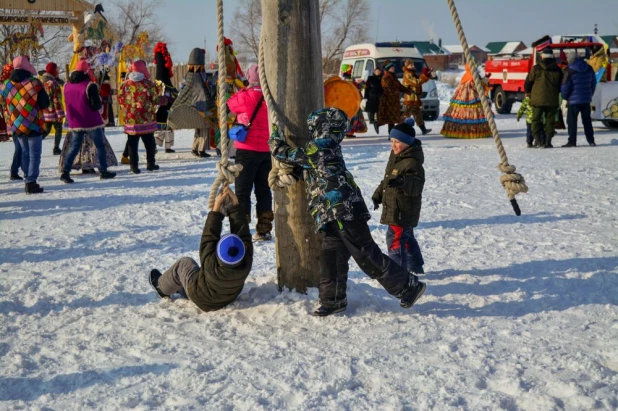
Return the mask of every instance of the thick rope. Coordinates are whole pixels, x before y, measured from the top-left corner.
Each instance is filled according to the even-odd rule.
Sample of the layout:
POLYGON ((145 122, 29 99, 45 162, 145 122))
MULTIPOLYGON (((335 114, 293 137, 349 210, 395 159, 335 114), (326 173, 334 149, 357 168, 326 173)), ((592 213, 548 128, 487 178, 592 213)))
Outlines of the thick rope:
POLYGON ((501 141, 489 100, 486 96, 484 87, 482 83, 475 63, 470 52, 469 48, 461 23, 460 19, 453 0, 447 0, 464 52, 467 62, 470 66, 474 81, 475 88, 481 99, 485 115, 487 119, 496 145, 501 159, 498 169, 504 174, 500 177, 500 181, 507 192, 507 196, 511 201, 517 215, 520 214, 515 198, 516 194, 528 192, 528 188, 523 177, 519 174, 515 173, 516 167, 508 163, 508 159, 504 148, 501 141))
POLYGON ((227 109, 226 86, 225 42, 223 28, 223 0, 217 0, 218 26, 218 103, 219 121, 221 152, 221 160, 217 162, 218 175, 213 183, 208 200, 209 209, 214 206, 215 200, 221 186, 233 184, 242 169, 242 165, 238 164, 229 164, 228 151, 229 139, 227 125, 227 109))
MULTIPOLYGON (((262 30, 260 37, 259 56, 258 58, 260 82, 268 110, 270 124, 274 124, 282 133, 282 129, 280 126, 277 113, 277 109, 270 90, 267 79, 266 74, 264 54, 264 30, 262 30)), ((272 157, 272 167, 268 178, 268 182, 271 189, 276 190, 292 186, 299 181, 292 174, 293 167, 289 165, 280 162, 272 157)))

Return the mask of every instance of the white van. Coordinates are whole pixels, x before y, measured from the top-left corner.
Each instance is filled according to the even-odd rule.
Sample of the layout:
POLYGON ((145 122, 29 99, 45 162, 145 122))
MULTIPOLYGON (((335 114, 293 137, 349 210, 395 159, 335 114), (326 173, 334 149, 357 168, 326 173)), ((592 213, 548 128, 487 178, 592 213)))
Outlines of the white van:
MULTIPOLYGON (((352 72, 352 78, 356 80, 360 78, 366 80, 368 76, 373 74, 375 67, 383 68, 385 60, 388 60, 395 64, 397 77, 401 82, 403 75, 403 64, 406 59, 410 59, 414 61, 417 72, 420 73, 424 67, 429 67, 423 57, 412 42, 378 42, 353 45, 347 48, 344 53, 342 61, 342 65, 347 64, 353 67, 352 72)), ((423 105, 422 109, 424 117, 429 120, 435 120, 439 117, 440 103, 437 88, 434 80, 431 80, 423 85, 423 92, 421 97, 423 105)))

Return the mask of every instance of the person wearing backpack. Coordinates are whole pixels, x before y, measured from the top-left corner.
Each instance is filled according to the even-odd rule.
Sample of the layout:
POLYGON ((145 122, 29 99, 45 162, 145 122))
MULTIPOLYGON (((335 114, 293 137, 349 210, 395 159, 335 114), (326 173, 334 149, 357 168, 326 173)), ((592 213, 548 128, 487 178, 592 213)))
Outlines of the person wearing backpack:
POLYGON ((232 136, 237 151, 235 162, 242 165, 243 169, 235 181, 235 192, 249 222, 251 214, 251 191, 254 190, 256 199, 256 210, 257 218, 256 231, 253 237, 254 241, 272 240, 272 222, 274 218, 272 207, 272 194, 268 184, 268 176, 272 167, 270 149, 268 144, 269 134, 269 128, 268 111, 260 85, 258 66, 254 63, 247 72, 248 87, 231 96, 227 103, 229 110, 237 115, 236 122, 247 127, 246 136, 242 142, 232 136))

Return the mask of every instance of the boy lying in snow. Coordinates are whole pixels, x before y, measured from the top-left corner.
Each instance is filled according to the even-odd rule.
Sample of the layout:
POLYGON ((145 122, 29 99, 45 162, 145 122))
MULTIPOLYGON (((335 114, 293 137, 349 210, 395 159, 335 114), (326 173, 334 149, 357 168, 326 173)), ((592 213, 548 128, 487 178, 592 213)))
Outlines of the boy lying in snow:
POLYGON ((318 230, 325 233, 320 259, 321 273, 319 292, 321 305, 313 314, 317 316, 327 316, 345 310, 347 306, 346 291, 349 258, 353 257, 361 269, 370 277, 377 280, 389 293, 399 299, 401 307, 410 308, 423 293, 426 287, 415 275, 403 269, 382 253, 378 245, 374 242, 367 224, 370 216, 360 190, 345 165, 340 145, 348 126, 348 118, 344 112, 336 108, 326 108, 310 113, 307 122, 312 139, 305 147, 291 148, 275 127, 269 142, 272 154, 278 161, 302 168, 309 202, 309 211, 314 219, 318 230))
POLYGON ((192 258, 186 257, 181 258, 163 274, 154 268, 150 274, 150 282, 161 298, 165 298, 177 292, 184 292, 202 311, 213 311, 221 309, 235 300, 241 292, 252 267, 253 247, 248 222, 236 196, 230 188, 226 187, 217 197, 212 210, 207 217, 200 244, 200 256, 201 268, 192 258), (226 201, 233 204, 225 210, 229 217, 231 234, 227 234, 221 237, 222 225, 224 218, 222 210, 226 201))

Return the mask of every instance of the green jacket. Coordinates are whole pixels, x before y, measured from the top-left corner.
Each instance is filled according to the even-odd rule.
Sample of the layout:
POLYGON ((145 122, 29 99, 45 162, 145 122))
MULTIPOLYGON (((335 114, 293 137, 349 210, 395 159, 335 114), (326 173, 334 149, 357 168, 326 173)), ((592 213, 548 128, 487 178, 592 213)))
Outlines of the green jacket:
POLYGON ((563 72, 557 65, 555 59, 552 58, 548 59, 544 59, 532 68, 525 81, 525 92, 531 95, 530 100, 530 104, 534 107, 559 107, 559 101, 560 89, 563 78, 563 72))
POLYGON ((221 235, 224 217, 222 213, 211 211, 207 217, 200 244, 200 259, 201 265, 200 272, 193 283, 189 285, 186 291, 189 298, 203 311, 214 311, 222 308, 234 301, 242 291, 246 279, 251 271, 253 258, 253 246, 248 223, 245 215, 240 206, 233 206, 229 211, 230 231, 241 238, 245 247, 245 258, 239 266, 232 268, 224 267, 220 265, 216 255, 216 247, 221 235))
POLYGON ((408 226, 417 227, 420 215, 423 189, 425 180, 425 174, 423 166, 424 158, 421 141, 415 140, 414 144, 398 155, 391 152, 385 173, 384 178, 373 194, 372 199, 383 205, 381 223, 387 225, 408 226), (389 187, 389 181, 398 178, 403 178, 403 187, 389 187))
POLYGON ((526 123, 531 124, 532 122, 533 113, 533 109, 531 105, 530 104, 530 99, 529 97, 525 97, 525 98, 522 102, 519 110, 517 114, 517 120, 519 121, 522 116, 525 116, 526 123))

